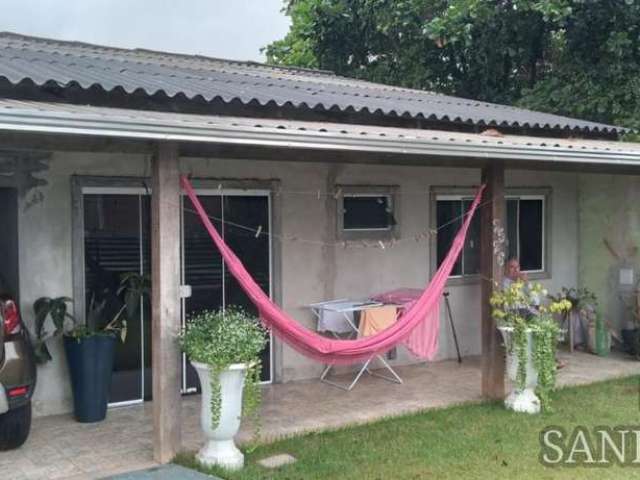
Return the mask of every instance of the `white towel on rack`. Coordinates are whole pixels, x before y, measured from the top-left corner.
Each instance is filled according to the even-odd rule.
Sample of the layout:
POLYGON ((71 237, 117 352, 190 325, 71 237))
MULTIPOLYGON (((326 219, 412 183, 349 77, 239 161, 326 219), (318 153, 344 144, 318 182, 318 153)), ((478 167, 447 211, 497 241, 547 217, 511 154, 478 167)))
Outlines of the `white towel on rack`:
POLYGON ((353 312, 339 312, 322 309, 319 311, 320 316, 317 325, 317 331, 322 332, 328 331, 340 334, 353 332, 353 329, 349 322, 354 323, 354 317, 353 312), (345 314, 349 319, 345 318, 345 314))

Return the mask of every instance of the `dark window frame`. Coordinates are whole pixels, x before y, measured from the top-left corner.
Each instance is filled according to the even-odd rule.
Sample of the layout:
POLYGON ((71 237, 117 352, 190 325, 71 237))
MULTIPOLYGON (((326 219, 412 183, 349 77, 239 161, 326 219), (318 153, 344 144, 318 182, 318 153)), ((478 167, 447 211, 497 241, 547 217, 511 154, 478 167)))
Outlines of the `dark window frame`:
POLYGON ((392 185, 336 185, 336 191, 341 193, 337 196, 336 203, 336 225, 337 229, 336 236, 339 241, 358 241, 363 240, 382 241, 386 241, 399 238, 400 232, 399 223, 399 203, 398 186, 392 185), (389 217, 393 220, 386 228, 345 228, 344 221, 345 208, 344 199, 351 197, 384 197, 388 198, 389 217))
MULTIPOLYGON (((507 200, 520 199, 539 199, 543 200, 542 213, 542 269, 526 271, 531 280, 551 279, 551 265, 552 237, 551 233, 552 209, 552 187, 510 187, 505 189, 505 196, 507 200)), ((442 198, 449 199, 472 200, 475 193, 474 187, 441 187, 431 187, 430 204, 430 223, 431 229, 437 229, 437 201, 442 198)), ((476 283, 480 280, 480 274, 463 274, 449 277, 448 284, 453 285, 476 283)), ((432 276, 438 268, 437 255, 437 237, 432 235, 430 241, 430 271, 432 276)), ((505 252, 508 258, 508 246, 505 252)))

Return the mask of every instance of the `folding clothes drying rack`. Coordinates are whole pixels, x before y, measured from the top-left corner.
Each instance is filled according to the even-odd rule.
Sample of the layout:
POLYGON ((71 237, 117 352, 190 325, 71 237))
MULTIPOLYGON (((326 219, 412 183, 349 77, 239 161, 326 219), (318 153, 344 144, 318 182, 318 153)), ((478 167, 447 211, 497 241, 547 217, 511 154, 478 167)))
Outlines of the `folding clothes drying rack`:
MULTIPOLYGON (((358 334, 358 328, 353 317, 354 313, 364 310, 385 305, 379 302, 367 300, 336 299, 312 304, 308 306, 316 317, 318 322, 318 329, 322 331, 327 331, 333 335, 336 339, 346 339, 340 336, 342 332, 346 333, 348 339, 356 338, 358 334), (335 325, 332 330, 330 323, 323 324, 323 319, 325 314, 334 314, 342 315, 344 322, 343 326, 335 325)), ((347 391, 351 391, 362 376, 366 372, 372 375, 394 383, 402 384, 404 382, 384 358, 379 354, 374 354, 364 363, 352 381, 347 385, 340 384, 332 381, 327 378, 334 365, 326 365, 320 377, 320 381, 341 389, 347 391), (383 375, 372 371, 369 367, 371 363, 377 357, 386 369, 390 372, 392 376, 383 375)))

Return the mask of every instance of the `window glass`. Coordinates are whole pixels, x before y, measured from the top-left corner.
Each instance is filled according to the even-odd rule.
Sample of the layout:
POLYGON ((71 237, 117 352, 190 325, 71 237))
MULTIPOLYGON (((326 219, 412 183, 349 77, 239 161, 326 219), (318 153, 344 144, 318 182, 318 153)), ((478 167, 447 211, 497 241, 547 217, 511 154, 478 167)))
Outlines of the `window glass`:
MULTIPOLYGON (((225 241, 241 260, 249 273, 266 293, 270 293, 270 273, 269 210, 268 197, 243 195, 241 196, 225 196, 223 203, 225 223, 223 228, 225 241), (238 227, 238 225, 251 225, 255 228, 262 227, 261 233, 257 238, 254 232, 238 227)), ((224 269, 224 281, 225 305, 231 305, 240 306, 258 318, 259 312, 228 269, 224 269)), ((267 344, 260 354, 261 362, 260 380, 269 382, 271 374, 271 346, 267 344)), ((211 246, 209 241, 209 249, 213 250, 211 246)))
MULTIPOLYGON (((437 201, 436 208, 437 224, 438 228, 437 237, 437 266, 441 264, 450 249, 454 238, 462 223, 460 216, 462 212, 462 203, 458 200, 444 200, 437 201)), ((451 275, 462 275, 462 260, 459 258, 452 271, 451 275)))
MULTIPOLYGON (((148 237, 143 238, 143 232, 149 219, 148 210, 144 211, 140 196, 135 194, 86 194, 83 196, 84 210, 85 294, 86 314, 88 314, 92 304, 97 305, 103 303, 103 324, 95 326, 102 329, 107 321, 114 317, 122 306, 122 300, 118 293, 122 275, 129 272, 140 273, 145 260, 149 258, 150 246, 148 237)), ((142 399, 146 395, 142 383, 142 360, 140 348, 142 336, 147 334, 146 330, 150 325, 148 304, 132 318, 127 318, 127 332, 126 341, 116 343, 112 377, 109 393, 109 402, 114 403, 142 399)))
POLYGON ((396 223, 393 218, 390 197, 385 195, 377 196, 353 196, 345 195, 343 198, 343 226, 344 230, 377 230, 390 229, 396 223))
POLYGON ((519 257, 522 271, 543 270, 543 204, 542 200, 536 199, 523 199, 519 201, 519 222, 518 226, 519 234, 519 257))
MULTIPOLYGON (((464 275, 477 274, 480 272, 480 226, 480 212, 476 211, 469 227, 462 256, 463 268, 464 275)), ((465 213, 469 212, 472 204, 472 200, 464 200, 463 203, 465 213)))
POLYGON ((507 243, 506 247, 507 255, 505 260, 518 257, 518 207, 519 199, 508 199, 506 202, 507 211, 506 218, 506 223, 507 243))
MULTIPOLYGON (((508 198, 506 202, 506 242, 507 258, 518 257, 523 271, 536 271, 543 270, 544 244, 543 238, 544 232, 544 203, 541 198, 529 199, 508 198)), ((437 265, 439 266, 446 256, 463 221, 461 217, 463 211, 468 212, 472 203, 472 199, 452 199, 448 198, 436 201, 436 219, 438 231, 437 240, 437 265)), ((478 211, 471 222, 463 251, 451 274, 456 276, 478 274, 480 270, 480 215, 478 211)))

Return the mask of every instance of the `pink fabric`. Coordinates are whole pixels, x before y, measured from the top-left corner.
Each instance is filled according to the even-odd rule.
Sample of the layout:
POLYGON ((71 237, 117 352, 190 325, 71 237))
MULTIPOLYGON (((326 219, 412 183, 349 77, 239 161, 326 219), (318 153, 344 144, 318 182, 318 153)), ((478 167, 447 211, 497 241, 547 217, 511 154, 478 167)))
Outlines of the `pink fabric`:
POLYGON ((480 187, 470 210, 447 255, 428 286, 413 306, 409 309, 390 327, 374 335, 358 339, 346 340, 331 339, 308 329, 289 316, 276 305, 254 280, 234 253, 227 245, 215 229, 186 176, 181 176, 182 187, 189 197, 206 229, 226 262, 226 266, 258 309, 263 324, 279 338, 301 353, 322 363, 329 364, 348 364, 365 360, 376 354, 382 354, 397 345, 404 342, 411 352, 421 358, 432 359, 436 353, 439 328, 439 308, 441 296, 448 277, 463 247, 467 231, 472 217, 479 203, 484 186, 480 187))
POLYGON ((419 299, 423 292, 423 290, 415 288, 400 288, 389 291, 380 293, 371 297, 373 300, 385 303, 405 304, 419 299))
POLYGON ((416 302, 421 297, 423 290, 412 288, 400 288, 375 295, 370 298, 381 303, 402 305, 406 309, 410 308, 414 302, 416 302))
MULTIPOLYGON (((428 319, 429 321, 423 321, 415 328, 404 342, 404 345, 415 355, 419 357, 426 357, 421 353, 433 348, 433 355, 437 350, 437 342, 440 324, 439 320, 439 309, 440 303, 438 302, 436 309, 428 319), (436 332, 431 332, 434 328, 436 332)), ((412 288, 400 288, 372 296, 371 299, 382 303, 400 305, 399 310, 401 316, 411 309, 420 298, 422 296, 423 290, 412 288)), ((428 359, 432 358, 431 354, 428 359)))

